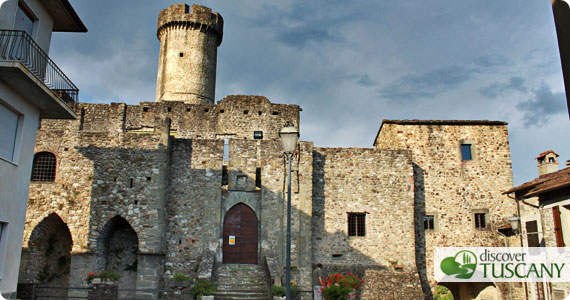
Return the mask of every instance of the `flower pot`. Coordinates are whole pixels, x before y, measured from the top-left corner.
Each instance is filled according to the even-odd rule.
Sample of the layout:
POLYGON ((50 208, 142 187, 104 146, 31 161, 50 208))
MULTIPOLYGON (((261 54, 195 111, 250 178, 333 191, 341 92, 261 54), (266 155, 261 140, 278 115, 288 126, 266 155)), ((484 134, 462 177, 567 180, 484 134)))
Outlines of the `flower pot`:
POLYGON ((273 300, 285 300, 286 298, 286 296, 281 296, 283 297, 277 296, 273 296, 273 300))
POLYGON ((214 300, 214 295, 204 295, 202 296, 198 296, 198 300, 214 300))
POLYGON ((102 282, 101 279, 102 278, 95 278, 90 282, 93 284, 100 284, 102 282))

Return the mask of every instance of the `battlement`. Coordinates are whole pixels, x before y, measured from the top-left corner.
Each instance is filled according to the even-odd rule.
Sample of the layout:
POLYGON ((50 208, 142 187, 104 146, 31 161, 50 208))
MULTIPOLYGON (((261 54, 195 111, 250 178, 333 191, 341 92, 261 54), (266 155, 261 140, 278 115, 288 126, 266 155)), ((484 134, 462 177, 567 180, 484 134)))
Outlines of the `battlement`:
POLYGON ((221 15, 215 11, 213 14, 210 8, 195 4, 193 4, 191 8, 185 4, 175 4, 161 11, 158 18, 157 31, 157 36, 160 41, 163 32, 168 28, 182 28, 199 30, 207 33, 211 33, 217 36, 217 46, 221 45, 223 33, 223 19, 221 15))
MULTIPOLYGON (((220 100, 218 104, 190 104, 179 101, 153 102, 142 102, 137 105, 128 105, 124 103, 98 104, 78 103, 76 111, 79 116, 77 120, 66 121, 65 124, 74 124, 72 128, 81 132, 100 133, 119 133, 148 134, 165 132, 169 130, 171 135, 181 138, 213 139, 220 138, 252 139, 257 138, 265 140, 278 138, 278 133, 287 122, 291 122, 298 128, 300 107, 297 105, 272 103, 264 96, 232 95, 220 100)), ((42 119, 42 126, 47 130, 62 128, 62 121, 52 122, 42 119)))

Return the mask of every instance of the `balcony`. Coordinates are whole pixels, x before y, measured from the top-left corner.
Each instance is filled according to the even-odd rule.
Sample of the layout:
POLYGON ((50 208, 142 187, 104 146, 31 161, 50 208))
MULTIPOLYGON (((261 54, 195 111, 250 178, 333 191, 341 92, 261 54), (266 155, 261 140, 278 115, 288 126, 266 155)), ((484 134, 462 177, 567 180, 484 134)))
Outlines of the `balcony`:
POLYGON ((0 80, 8 84, 17 92, 40 109, 40 117, 45 118, 62 118, 67 119, 77 117, 73 111, 77 102, 79 90, 29 35, 25 31, 0 30, 0 80))

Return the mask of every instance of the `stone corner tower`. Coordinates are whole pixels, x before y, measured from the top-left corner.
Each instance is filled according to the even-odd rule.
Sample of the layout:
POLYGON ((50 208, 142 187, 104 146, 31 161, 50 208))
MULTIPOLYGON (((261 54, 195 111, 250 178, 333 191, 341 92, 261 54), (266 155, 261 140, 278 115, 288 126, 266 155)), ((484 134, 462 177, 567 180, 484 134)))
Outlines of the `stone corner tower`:
POLYGON ((161 11, 158 17, 157 36, 160 41, 160 49, 156 93, 156 101, 182 101, 189 104, 214 104, 215 98, 216 67, 217 61, 217 47, 221 44, 223 35, 223 17, 217 12, 212 13, 210 8, 194 4, 191 8, 185 4, 175 4, 161 11))

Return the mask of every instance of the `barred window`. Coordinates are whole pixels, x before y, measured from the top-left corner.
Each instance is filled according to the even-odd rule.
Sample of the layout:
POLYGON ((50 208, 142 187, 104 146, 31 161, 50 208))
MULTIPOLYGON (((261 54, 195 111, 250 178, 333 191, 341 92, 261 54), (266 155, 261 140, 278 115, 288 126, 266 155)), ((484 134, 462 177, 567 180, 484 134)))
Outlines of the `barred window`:
POLYGON ((484 213, 476 213, 474 214, 475 218, 475 228, 480 230, 485 229, 487 228, 486 223, 486 214, 484 213))
POLYGON ((424 229, 427 230, 435 230, 435 219, 434 215, 425 215, 424 218, 424 229))
POLYGON ((49 152, 38 152, 34 156, 31 179, 33 181, 53 182, 55 180, 56 168, 56 159, 55 155, 49 152))
POLYGON ((348 235, 351 236, 365 236, 365 221, 366 213, 355 213, 349 212, 348 215, 348 235))

